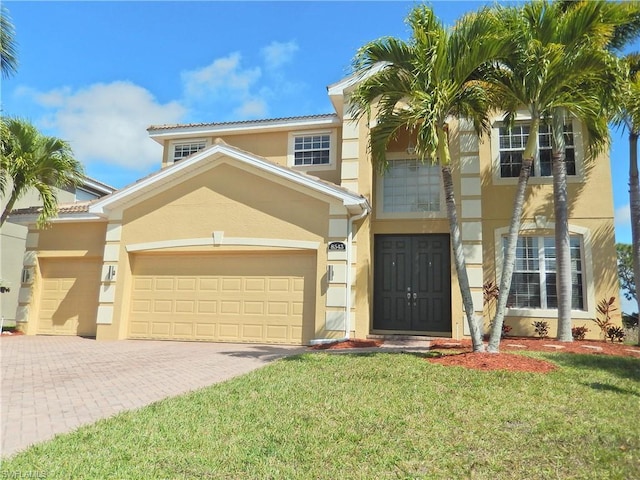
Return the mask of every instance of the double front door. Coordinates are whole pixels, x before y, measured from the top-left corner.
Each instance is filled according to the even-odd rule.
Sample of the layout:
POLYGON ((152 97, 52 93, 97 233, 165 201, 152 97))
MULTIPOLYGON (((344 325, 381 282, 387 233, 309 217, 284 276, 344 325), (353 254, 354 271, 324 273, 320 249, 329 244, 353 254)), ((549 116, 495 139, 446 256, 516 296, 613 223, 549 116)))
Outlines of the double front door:
POLYGON ((400 333, 451 334, 451 284, 449 234, 430 234, 428 235, 375 235, 374 280, 374 308, 373 329, 394 331, 400 333))

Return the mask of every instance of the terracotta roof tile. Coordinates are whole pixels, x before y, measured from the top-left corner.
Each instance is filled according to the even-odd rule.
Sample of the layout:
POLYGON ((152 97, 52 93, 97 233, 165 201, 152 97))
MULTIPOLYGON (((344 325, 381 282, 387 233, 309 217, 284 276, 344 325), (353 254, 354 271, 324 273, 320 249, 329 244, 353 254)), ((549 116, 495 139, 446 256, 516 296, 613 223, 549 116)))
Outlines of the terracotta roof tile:
MULTIPOLYGON (((84 213, 88 212, 90 205, 98 199, 95 200, 62 204, 60 204, 58 210, 58 214, 80 213, 84 213)), ((11 212, 11 216, 22 215, 31 215, 40 214, 42 210, 42 206, 35 206, 26 208, 16 209, 11 212)))

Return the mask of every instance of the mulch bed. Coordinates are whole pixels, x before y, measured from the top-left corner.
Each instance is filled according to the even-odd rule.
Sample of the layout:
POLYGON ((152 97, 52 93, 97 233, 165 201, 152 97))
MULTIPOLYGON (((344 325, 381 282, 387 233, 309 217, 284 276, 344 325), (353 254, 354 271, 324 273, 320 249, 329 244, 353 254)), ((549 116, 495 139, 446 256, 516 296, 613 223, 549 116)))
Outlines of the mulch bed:
MULTIPOLYGON (((588 340, 566 343, 551 339, 508 337, 501 341, 499 354, 482 353, 472 353, 471 341, 466 339, 462 340, 442 339, 432 340, 430 349, 441 352, 440 356, 426 358, 429 362, 442 365, 457 366, 485 371, 494 370, 501 370, 540 373, 547 373, 557 369, 555 365, 546 361, 512 353, 514 351, 537 351, 622 356, 640 358, 640 347, 616 343, 588 340), (445 350, 451 350, 450 354, 445 350)), ((312 346, 313 350, 328 350, 378 347, 384 344, 378 340, 356 339, 345 340, 312 346)))
POLYGON ((431 349, 442 350, 453 349, 457 351, 463 350, 454 354, 444 354, 439 357, 431 358, 427 360, 435 364, 458 366, 481 370, 498 370, 519 371, 539 373, 547 373, 556 369, 555 365, 549 362, 507 352, 521 350, 587 354, 624 356, 640 358, 640 347, 608 342, 584 340, 567 343, 549 339, 515 338, 509 337, 502 340, 500 346, 500 353, 496 354, 484 353, 472 353, 470 340, 437 340, 432 342, 431 349))
POLYGON ((3 337, 7 337, 23 335, 25 334, 21 331, 19 330, 6 330, 1 332, 1 336, 3 337))

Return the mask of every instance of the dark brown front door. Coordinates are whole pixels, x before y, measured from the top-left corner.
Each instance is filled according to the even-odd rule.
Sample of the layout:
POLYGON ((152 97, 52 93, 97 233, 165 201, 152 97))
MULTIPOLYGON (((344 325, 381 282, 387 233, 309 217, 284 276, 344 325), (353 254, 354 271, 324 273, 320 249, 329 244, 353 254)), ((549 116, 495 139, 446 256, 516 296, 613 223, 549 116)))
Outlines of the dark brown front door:
POLYGON ((443 234, 431 235, 375 235, 374 280, 374 308, 373 329, 420 333, 451 334, 451 292, 449 235, 443 234))

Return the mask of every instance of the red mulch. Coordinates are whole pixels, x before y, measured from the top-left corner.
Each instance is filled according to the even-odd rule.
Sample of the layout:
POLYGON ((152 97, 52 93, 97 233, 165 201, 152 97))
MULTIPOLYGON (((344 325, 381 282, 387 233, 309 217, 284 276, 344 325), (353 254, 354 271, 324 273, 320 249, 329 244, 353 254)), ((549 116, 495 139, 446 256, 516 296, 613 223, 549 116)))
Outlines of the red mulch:
POLYGON ((495 370, 502 370, 522 372, 543 373, 547 373, 556 370, 556 366, 549 362, 520 355, 508 353, 490 354, 492 353, 466 353, 444 355, 440 357, 426 359, 428 362, 449 366, 459 366, 472 369, 488 371, 495 370))
POLYGON ((19 330, 15 330, 11 331, 2 331, 1 334, 2 337, 7 337, 23 335, 25 333, 19 330))
MULTIPOLYGON (((550 362, 508 352, 521 351, 538 351, 622 356, 640 358, 640 347, 616 343, 588 340, 565 343, 551 339, 508 337, 501 341, 499 354, 482 353, 472 353, 471 341, 447 339, 432 340, 430 350, 456 350, 450 354, 428 358, 427 361, 437 364, 456 366, 487 371, 492 370, 501 370, 540 373, 547 373, 556 369, 555 365, 550 362), (564 348, 554 348, 556 346, 564 348)), ((344 341, 340 341, 312 346, 311 348, 317 350, 380 347, 384 342, 377 340, 351 339, 344 341)))
POLYGON ((501 341, 499 354, 481 353, 472 353, 470 340, 437 340, 432 342, 431 348, 440 350, 447 349, 463 350, 459 353, 428 359, 429 362, 445 365, 462 366, 468 368, 483 370, 495 370, 522 371, 538 373, 545 373, 555 370, 556 366, 549 362, 507 352, 521 350, 570 353, 612 355, 640 358, 640 347, 608 342, 594 341, 576 341, 567 343, 549 339, 515 338, 506 338, 501 341), (554 348, 555 345, 564 348, 554 348))

